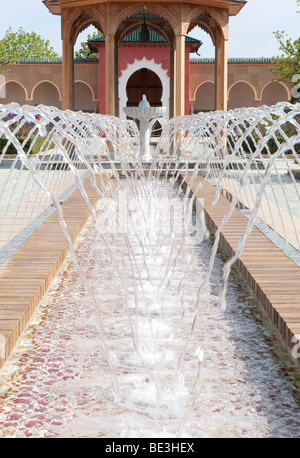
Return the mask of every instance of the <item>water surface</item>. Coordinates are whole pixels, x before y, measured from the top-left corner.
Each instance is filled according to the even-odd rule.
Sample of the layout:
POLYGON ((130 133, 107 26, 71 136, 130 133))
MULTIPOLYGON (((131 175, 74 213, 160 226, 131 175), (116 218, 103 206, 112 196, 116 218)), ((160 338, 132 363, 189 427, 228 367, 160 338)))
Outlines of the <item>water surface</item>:
MULTIPOLYGON (((0 433, 2 437, 290 437, 300 437, 299 376, 274 332, 266 323, 256 303, 245 286, 235 275, 229 281, 226 312, 222 312, 217 304, 222 285, 222 254, 218 255, 210 280, 197 299, 199 288, 206 274, 211 254, 212 240, 190 230, 182 231, 175 224, 172 231, 157 231, 156 221, 143 219, 146 209, 155 209, 156 216, 167 200, 172 199, 174 210, 181 208, 181 200, 167 182, 141 180, 133 186, 125 180, 121 184, 121 194, 116 183, 112 202, 120 202, 120 195, 128 195, 136 226, 129 225, 126 233, 101 233, 90 220, 82 232, 76 245, 76 257, 93 295, 102 319, 107 347, 118 383, 120 393, 115 393, 112 374, 107 362, 107 355, 101 346, 94 309, 85 287, 79 280, 71 259, 67 259, 36 312, 13 355, 1 370, 0 433), (196 303, 199 307, 192 334, 196 303), (137 210, 133 202, 139 202, 137 210)), ((113 221, 104 222, 105 213, 99 203, 97 211, 99 228, 113 221)))

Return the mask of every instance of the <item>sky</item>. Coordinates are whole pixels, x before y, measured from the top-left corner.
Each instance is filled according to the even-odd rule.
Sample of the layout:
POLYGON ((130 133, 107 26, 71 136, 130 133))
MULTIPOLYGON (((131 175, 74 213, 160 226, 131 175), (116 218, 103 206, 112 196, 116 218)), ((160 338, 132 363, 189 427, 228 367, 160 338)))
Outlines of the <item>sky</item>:
MULTIPOLYGON (((284 30, 293 40, 300 37, 300 14, 295 13, 299 8, 295 0, 249 0, 237 17, 230 17, 228 52, 229 58, 249 57, 272 57, 279 54, 278 43, 273 33, 277 30, 284 30)), ((52 15, 40 0, 12 0, 8 2, 0 0, 3 5, 0 9, 0 39, 4 36, 7 29, 11 26, 15 32, 21 27, 28 32, 34 31, 45 39, 49 39, 56 52, 61 56, 62 52, 60 33, 60 17, 52 15)), ((203 44, 199 52, 201 58, 214 57, 214 49, 209 35, 196 27, 190 35, 201 40, 203 44)), ((79 36, 75 49, 79 47, 81 41, 85 41, 87 33, 91 33, 93 29, 89 28, 79 36)))

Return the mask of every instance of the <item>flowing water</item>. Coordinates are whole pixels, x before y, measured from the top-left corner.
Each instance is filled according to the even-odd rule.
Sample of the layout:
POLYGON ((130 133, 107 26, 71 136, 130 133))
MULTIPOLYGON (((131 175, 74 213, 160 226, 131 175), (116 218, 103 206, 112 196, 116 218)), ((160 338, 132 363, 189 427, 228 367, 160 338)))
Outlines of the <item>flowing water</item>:
MULTIPOLYGON (((46 107, 39 109, 45 119, 31 127, 36 135, 48 136, 47 154, 53 141, 56 151, 52 155, 51 169, 45 174, 45 153, 40 152, 33 163, 29 154, 24 154, 14 138, 15 131, 1 124, 3 131, 18 149, 22 175, 33 180, 58 211, 66 189, 73 189, 72 177, 90 206, 83 188, 84 179, 92 178, 100 197, 95 211, 90 207, 91 217, 74 246, 70 244, 70 254, 38 308, 14 352, 1 370, 1 402, 0 425, 2 436, 30 437, 298 437, 300 432, 299 373, 251 294, 234 271, 226 270, 228 279, 224 290, 224 256, 215 250, 218 244, 207 234, 201 207, 193 210, 193 202, 177 180, 180 171, 196 177, 199 173, 216 188, 216 193, 230 190, 233 196, 232 209, 242 199, 245 188, 257 183, 249 212, 249 234, 262 207, 265 187, 271 184, 276 155, 269 156, 267 166, 262 172, 252 155, 247 161, 238 139, 236 148, 230 141, 234 125, 242 131, 242 112, 231 113, 230 123, 224 113, 207 115, 205 122, 198 116, 176 119, 165 127, 153 162, 146 171, 136 156, 137 132, 132 124, 121 124, 113 118, 60 112, 46 107), (56 176, 63 175, 63 191, 45 181, 55 166, 56 176), (112 177, 106 186, 97 184, 96 178, 107 175, 104 163, 109 164, 112 177), (224 133, 234 152, 224 158, 224 133), (220 296, 226 291, 226 307, 220 307, 220 296), (255 181, 246 183, 245 177, 254 175, 252 164, 256 170, 255 181), (58 168, 57 152, 64 157, 58 168), (100 129, 102 141, 100 154, 98 137, 100 129), (220 129, 213 124, 218 115, 220 129), (199 155, 191 161, 191 150, 199 155), (118 163, 122 172, 120 176, 115 170, 118 163), (66 186, 65 176, 71 177, 66 186), (214 125, 213 139, 210 129, 214 125), (68 165, 63 171, 61 163, 68 165)), ((10 107, 4 109, 27 121, 37 108, 10 107)), ((273 121, 276 125, 269 136, 278 135, 280 114, 287 108, 277 106, 273 121)), ((289 147, 297 158, 294 148, 300 143, 293 131, 289 138, 289 147)), ((253 115, 256 128, 263 115, 257 110, 253 115)), ((244 116, 244 127, 249 129, 249 111, 244 116)), ((296 107, 290 120, 297 119, 300 109, 296 107)), ((280 149, 278 155, 286 158, 286 150, 280 149)), ((62 219, 62 228, 69 239, 62 219)))

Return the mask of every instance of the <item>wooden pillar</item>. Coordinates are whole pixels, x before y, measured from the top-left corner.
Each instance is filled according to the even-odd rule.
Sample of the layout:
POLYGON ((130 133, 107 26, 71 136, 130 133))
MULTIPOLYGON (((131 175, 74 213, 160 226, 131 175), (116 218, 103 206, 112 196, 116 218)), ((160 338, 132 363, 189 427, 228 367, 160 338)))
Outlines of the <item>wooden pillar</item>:
POLYGON ((215 57, 216 83, 216 110, 227 111, 228 97, 228 57, 227 46, 228 42, 223 36, 219 35, 216 41, 215 57))
POLYGON ((105 37, 105 103, 105 111, 107 115, 115 115, 115 70, 114 71, 115 63, 115 39, 114 35, 106 34, 105 37))
POLYGON ((175 109, 175 90, 174 92, 175 84, 175 52, 173 48, 170 48, 170 112, 169 110, 170 115, 170 119, 174 117, 175 109))
POLYGON ((74 93, 73 89, 74 85, 74 69, 73 46, 73 42, 68 38, 63 39, 63 62, 62 66, 63 72, 63 94, 62 109, 65 110, 69 109, 73 111, 74 105, 74 93))
POLYGON ((190 109, 190 114, 194 114, 194 108, 196 100, 194 99, 190 99, 189 103, 190 109))
POLYGON ((185 35, 176 35, 175 40, 175 91, 175 116, 183 116, 185 113, 185 35))

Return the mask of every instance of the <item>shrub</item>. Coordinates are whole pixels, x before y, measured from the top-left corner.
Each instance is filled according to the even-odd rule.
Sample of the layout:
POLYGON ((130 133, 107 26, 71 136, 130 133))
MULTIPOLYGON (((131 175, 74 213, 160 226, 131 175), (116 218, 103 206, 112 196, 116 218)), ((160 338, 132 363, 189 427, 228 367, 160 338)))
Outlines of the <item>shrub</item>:
MULTIPOLYGON (((51 148, 54 148, 54 143, 49 141, 45 142, 45 137, 39 136, 38 135, 33 144, 33 138, 28 139, 26 143, 23 147, 24 152, 27 153, 31 147, 30 153, 33 154, 37 154, 51 148)), ((12 143, 10 143, 7 148, 6 153, 7 154, 17 154, 17 150, 16 149, 12 143)), ((5 138, 0 138, 0 153, 1 155, 4 149, 7 145, 8 140, 5 138)), ((26 137, 18 137, 18 142, 22 145, 26 137)))
MULTIPOLYGON (((17 151, 15 147, 12 143, 9 143, 8 147, 7 148, 8 139, 4 138, 0 138, 0 155, 7 146, 6 154, 17 154, 17 151)), ((29 149, 32 141, 31 139, 28 139, 26 143, 23 147, 24 152, 28 152, 29 149)), ((21 145, 22 145, 26 137, 19 137, 18 140, 21 145)))
MULTIPOLYGON (((260 138, 256 136, 248 136, 242 143, 241 147, 245 153, 251 154, 255 152, 257 148, 260 138)), ((267 143, 267 147, 262 148, 262 154, 268 154, 266 153, 275 154, 278 150, 278 144, 282 144, 284 141, 283 137, 277 135, 277 144, 274 137, 270 138, 267 143)), ((231 150, 234 148, 235 141, 231 135, 228 139, 231 150)), ((299 154, 300 152, 300 144, 296 144, 294 148, 295 152, 299 154)), ((286 151, 287 155, 293 151, 286 151)))

